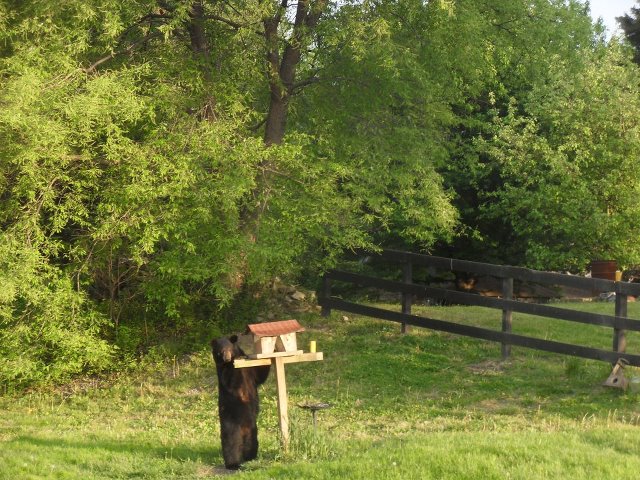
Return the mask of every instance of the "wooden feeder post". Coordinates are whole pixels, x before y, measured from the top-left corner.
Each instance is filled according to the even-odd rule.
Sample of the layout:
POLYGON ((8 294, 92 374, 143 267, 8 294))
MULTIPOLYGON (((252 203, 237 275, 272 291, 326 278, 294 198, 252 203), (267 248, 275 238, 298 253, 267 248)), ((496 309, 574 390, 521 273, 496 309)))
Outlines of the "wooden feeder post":
POLYGON ((323 360, 323 352, 304 353, 297 349, 295 337, 296 332, 305 330, 294 320, 248 325, 248 332, 253 335, 255 348, 260 346, 261 352, 250 355, 245 359, 235 359, 234 368, 243 368, 270 365, 275 369, 277 392, 277 401, 281 439, 281 445, 284 451, 288 449, 289 435, 288 400, 285 371, 285 364, 323 360), (272 345, 276 345, 275 350, 286 350, 266 352, 261 349, 266 345, 272 345), (277 337, 277 341, 272 342, 273 337, 277 337))
POLYGON ((289 431, 288 408, 288 397, 286 385, 285 369, 284 368, 283 357, 278 357, 273 359, 275 369, 277 390, 277 402, 281 437, 283 448, 286 451, 289 441, 289 431))

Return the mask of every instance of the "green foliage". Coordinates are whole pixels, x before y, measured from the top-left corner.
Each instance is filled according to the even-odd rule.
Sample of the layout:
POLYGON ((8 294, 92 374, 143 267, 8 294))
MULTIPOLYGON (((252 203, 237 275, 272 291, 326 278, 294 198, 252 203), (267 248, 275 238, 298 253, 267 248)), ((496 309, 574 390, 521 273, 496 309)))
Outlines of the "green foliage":
POLYGON ((340 49, 318 52, 322 62, 326 63, 321 74, 328 79, 339 78, 338 82, 320 82, 309 91, 292 116, 298 127, 323 140, 315 145, 317 157, 327 160, 339 176, 341 190, 353 203, 352 208, 375 234, 378 243, 390 243, 399 239, 425 247, 450 234, 457 218, 436 166, 446 161, 446 129, 452 122, 451 99, 460 93, 447 88, 450 79, 438 75, 451 64, 450 51, 430 50, 419 38, 420 29, 432 27, 434 40, 441 34, 436 25, 445 12, 437 7, 401 3, 344 8, 330 22, 339 37, 333 40, 341 45, 340 49), (399 22, 405 16, 409 21, 399 22))
POLYGON ((183 337, 193 343, 198 335, 249 320, 256 314, 261 289, 275 276, 314 282, 322 270, 334 265, 345 251, 389 245, 420 249, 453 248, 456 255, 524 264, 545 268, 579 268, 591 256, 612 256, 625 263, 638 262, 635 203, 637 171, 635 164, 636 73, 622 48, 604 48, 602 36, 579 0, 510 2, 493 0, 303 3, 256 2, 71 0, 65 1, 0 1, 0 262, 7 285, 0 299, 5 356, 14 362, 0 373, 0 381, 13 385, 60 378, 75 372, 100 370, 120 360, 127 366, 160 339, 183 337), (275 97, 283 107, 284 138, 265 138, 275 97), (71 331, 85 331, 86 343, 71 335, 63 340, 58 332, 64 318, 71 318, 71 331), (294 12, 300 5, 311 8, 305 25, 295 24, 294 12), (291 75, 270 71, 287 53, 291 75), (43 335, 56 345, 44 356, 36 346, 43 335), (267 22, 278 20, 278 40, 267 40, 267 22), (17 358, 29 359, 31 367, 18 368, 17 358), (54 305, 49 317, 43 303, 54 305))
MULTIPOLYGON (((275 276, 294 276, 303 270, 313 276, 334 263, 344 250, 373 246, 381 226, 426 245, 449 233, 456 217, 426 149, 441 141, 437 127, 422 131, 431 112, 420 107, 425 98, 411 93, 408 83, 420 81, 421 68, 404 74, 405 66, 393 59, 401 50, 384 52, 389 31, 384 20, 364 6, 352 8, 369 14, 359 17, 360 33, 350 38, 351 78, 368 76, 367 65, 381 64, 379 85, 387 93, 375 107, 361 97, 351 108, 358 119, 351 141, 345 134, 349 119, 325 129, 324 104, 313 94, 295 103, 286 142, 266 147, 255 128, 265 113, 264 46, 253 30, 265 14, 263 5, 242 5, 243 16, 204 1, 203 34, 211 50, 196 49, 193 2, 136 2, 135 6, 107 0, 88 2, 43 2, 3 3, 3 49, 0 58, 0 136, 5 140, 0 147, 0 226, 4 241, 22 245, 24 258, 37 259, 38 268, 21 267, 12 248, 4 248, 0 260, 23 272, 24 281, 62 309, 51 318, 61 319, 65 308, 76 311, 74 319, 96 351, 64 342, 20 380, 6 371, 1 378, 8 383, 54 380, 63 375, 35 375, 36 370, 92 371, 110 365, 116 345, 126 365, 155 338, 167 335, 193 335, 223 318, 222 309, 235 307, 275 276), (391 107, 414 110, 407 122, 397 110, 398 126, 383 121, 391 107), (376 48, 368 47, 369 25, 375 26, 376 48), (369 59, 360 66, 353 62, 358 54, 369 59), (381 181, 380 170, 394 171, 381 181), (390 137, 404 139, 399 142, 385 142, 390 137), (67 362, 74 352, 79 362, 67 362), (366 140, 377 131, 376 142, 366 140)), ((9 357, 21 356, 16 321, 20 302, 30 303, 22 289, 0 303, 7 320, 1 329, 9 357)), ((58 323, 46 323, 44 309, 33 309, 21 335, 34 335, 40 324, 45 334, 55 336, 58 323)), ((346 30, 330 31, 333 19, 329 14, 320 36, 337 50, 346 30)), ((300 72, 310 72, 314 67, 303 58, 300 72)), ((328 67, 333 54, 317 58, 328 67)), ((349 84, 344 100, 355 91, 349 84)))
POLYGON ((549 269, 568 269, 581 272, 593 258, 614 258, 623 266, 638 263, 640 257, 631 239, 635 238, 637 184, 636 151, 637 85, 638 72, 630 60, 629 51, 614 39, 606 46, 599 26, 592 24, 584 3, 570 2, 496 3, 470 2, 480 14, 465 23, 475 37, 487 39, 484 55, 476 53, 476 66, 486 75, 481 87, 454 108, 460 123, 453 130, 455 142, 450 149, 451 160, 441 168, 446 185, 454 189, 461 220, 460 237, 440 248, 449 255, 549 269))
POLYGON ((634 60, 636 63, 640 63, 640 41, 638 38, 638 33, 640 33, 640 8, 636 7, 631 7, 631 8, 628 14, 616 18, 620 27, 622 28, 626 41, 634 48, 634 60))
POLYGON ((515 104, 506 117, 496 120, 494 138, 484 143, 488 156, 496 161, 496 169, 501 177, 500 186, 492 192, 486 192, 483 215, 492 220, 505 222, 512 229, 512 240, 524 253, 523 262, 534 267, 550 269, 567 268, 580 271, 594 258, 615 258, 622 266, 640 262, 640 251, 631 239, 637 237, 638 197, 638 179, 640 175, 636 159, 640 153, 640 125, 637 120, 640 92, 635 85, 638 71, 618 46, 614 44, 596 53, 577 79, 566 80, 566 69, 561 62, 550 68, 551 82, 534 90, 525 105, 526 115, 518 115, 515 104))
POLYGON ((101 338, 107 326, 107 319, 92 309, 84 294, 75 290, 70 281, 48 265, 45 259, 31 248, 25 247, 14 238, 4 234, 0 239, 0 326, 0 392, 38 382, 60 382, 80 373, 100 372, 109 366, 115 349, 101 338))

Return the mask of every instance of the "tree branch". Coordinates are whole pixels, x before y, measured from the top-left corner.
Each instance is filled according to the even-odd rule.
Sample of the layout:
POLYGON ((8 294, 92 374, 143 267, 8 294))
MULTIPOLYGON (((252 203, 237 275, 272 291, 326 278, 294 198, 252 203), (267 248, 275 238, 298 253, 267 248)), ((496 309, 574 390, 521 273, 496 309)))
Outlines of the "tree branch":
MULTIPOLYGON (((215 14, 210 14, 202 17, 206 19, 218 21, 227 25, 231 27, 235 31, 239 30, 243 28, 247 28, 251 26, 251 23, 243 24, 215 14)), ((253 30, 253 33, 259 36, 264 36, 264 32, 257 30, 253 30)))
POLYGON ((313 76, 295 83, 292 87, 292 91, 300 90, 301 89, 307 86, 316 83, 320 82, 320 78, 316 76, 313 76))
POLYGON ((239 29, 247 26, 234 21, 216 14, 208 14, 203 18, 219 21, 228 25, 237 30, 239 29))
POLYGON ((97 67, 121 54, 129 53, 135 49, 135 48, 151 39, 156 38, 162 35, 160 32, 155 32, 149 34, 145 36, 141 39, 135 42, 123 50, 115 51, 108 55, 99 59, 92 64, 87 67, 80 69, 85 73, 90 73, 96 69, 97 67))
POLYGON ((264 118, 254 125, 248 127, 250 131, 254 131, 254 132, 261 128, 266 122, 267 121, 267 117, 265 116, 264 118))

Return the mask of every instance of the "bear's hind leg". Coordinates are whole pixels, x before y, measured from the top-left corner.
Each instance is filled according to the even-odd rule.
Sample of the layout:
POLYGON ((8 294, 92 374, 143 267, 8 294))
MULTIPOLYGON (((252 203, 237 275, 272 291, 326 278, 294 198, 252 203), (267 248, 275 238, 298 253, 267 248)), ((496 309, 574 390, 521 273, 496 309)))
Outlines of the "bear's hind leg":
POLYGON ((252 460, 256 458, 258 450, 257 429, 257 425, 243 425, 242 429, 243 445, 243 460, 246 461, 252 460))
POLYGON ((225 467, 230 470, 234 470, 238 469, 243 460, 243 441, 242 428, 234 425, 223 426, 221 430, 222 451, 225 467))

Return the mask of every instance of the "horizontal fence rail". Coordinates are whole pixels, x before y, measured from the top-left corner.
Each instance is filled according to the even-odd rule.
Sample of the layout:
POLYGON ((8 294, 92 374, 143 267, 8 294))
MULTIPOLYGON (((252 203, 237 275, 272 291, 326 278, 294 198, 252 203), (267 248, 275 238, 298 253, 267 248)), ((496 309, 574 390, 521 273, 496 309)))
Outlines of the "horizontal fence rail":
POLYGON ((626 359, 630 365, 640 366, 640 355, 622 353, 540 339, 477 327, 464 325, 420 316, 406 314, 354 303, 335 298, 322 299, 323 306, 347 312, 400 323, 406 323, 410 325, 471 337, 498 342, 507 342, 513 345, 531 348, 550 352, 615 363, 620 358, 626 359))
POLYGON ((433 256, 419 254, 394 250, 385 250, 380 254, 381 258, 401 264, 410 263, 414 265, 429 266, 445 271, 457 271, 504 278, 510 278, 533 283, 571 287, 579 289, 605 292, 614 292, 627 295, 640 296, 640 284, 625 282, 616 282, 611 280, 581 277, 576 275, 571 275, 533 270, 521 267, 505 266, 433 256))
POLYGON ((409 325, 432 329, 502 343, 503 358, 508 358, 512 344, 544 351, 615 363, 622 357, 631 365, 640 366, 640 355, 626 353, 626 331, 640 331, 640 321, 627 318, 627 295, 640 296, 640 285, 636 284, 532 270, 520 267, 503 266, 390 250, 380 253, 380 259, 403 266, 403 282, 395 281, 348 272, 335 270, 329 272, 325 275, 319 301, 325 315, 333 309, 401 323, 403 334, 409 325), (613 346, 612 351, 540 339, 511 333, 512 311, 549 318, 613 328, 613 346), (615 315, 605 315, 513 300, 513 280, 542 284, 571 287, 591 292, 616 292, 615 315), (502 331, 493 330, 424 317, 411 314, 411 301, 414 296, 438 299, 458 304, 480 306, 502 310, 502 331), (502 298, 489 297, 465 292, 412 283, 413 265, 433 267, 440 270, 471 273, 503 278, 502 298), (331 288, 334 281, 365 287, 371 287, 402 294, 401 313, 347 301, 331 296, 331 288))
POLYGON ((393 292, 404 293, 431 298, 436 298, 454 303, 500 309, 588 324, 620 328, 628 330, 640 331, 640 321, 626 318, 572 310, 550 306, 484 296, 441 288, 437 288, 411 283, 404 283, 356 274, 348 272, 334 270, 325 275, 329 279, 353 284, 366 287, 374 287, 393 292))

